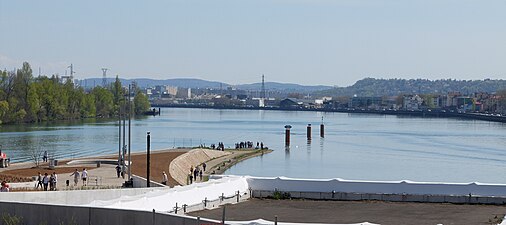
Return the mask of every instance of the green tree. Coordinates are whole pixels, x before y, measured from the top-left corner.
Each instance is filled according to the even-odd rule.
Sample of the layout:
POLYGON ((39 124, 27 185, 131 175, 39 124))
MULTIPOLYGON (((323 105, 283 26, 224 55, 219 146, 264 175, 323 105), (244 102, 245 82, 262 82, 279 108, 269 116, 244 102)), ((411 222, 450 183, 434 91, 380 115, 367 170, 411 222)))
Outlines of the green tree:
POLYGON ((9 105, 7 101, 6 100, 2 100, 1 102, 0 100, 0 124, 4 123, 3 122, 4 117, 5 115, 9 110, 9 105))
POLYGON ((136 115, 140 115, 149 110, 150 106, 149 100, 148 100, 147 96, 142 93, 141 91, 137 91, 135 96, 134 99, 134 111, 136 115))
POLYGON ((90 117, 95 117, 96 115, 95 96, 92 94, 87 94, 83 96, 83 102, 82 102, 80 110, 81 110, 81 117, 87 118, 90 117))
POLYGON ((92 90, 92 94, 93 94, 95 98, 95 102, 96 114, 98 116, 104 117, 108 117, 112 115, 114 112, 113 95, 110 91, 103 88, 99 86, 97 86, 92 90))

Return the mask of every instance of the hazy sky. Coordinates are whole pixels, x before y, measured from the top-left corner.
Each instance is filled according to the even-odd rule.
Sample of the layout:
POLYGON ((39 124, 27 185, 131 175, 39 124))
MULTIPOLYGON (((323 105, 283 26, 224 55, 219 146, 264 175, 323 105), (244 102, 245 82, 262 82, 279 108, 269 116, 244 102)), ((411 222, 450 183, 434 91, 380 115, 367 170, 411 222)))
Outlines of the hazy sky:
POLYGON ((244 0, 118 1, 88 0, 84 1, 52 0, 48 1, 0 0, 0 68, 10 70, 21 65, 22 61, 30 62, 36 75, 40 66, 43 74, 64 73, 68 64, 74 63, 76 78, 101 77, 101 67, 110 68, 109 76, 119 75, 125 78, 147 77, 160 79, 189 77, 220 81, 234 84, 259 82, 263 73, 268 81, 347 86, 364 77, 387 78, 424 78, 433 79, 448 78, 463 79, 506 78, 506 0, 473 1, 459 0, 274 0, 244 0))

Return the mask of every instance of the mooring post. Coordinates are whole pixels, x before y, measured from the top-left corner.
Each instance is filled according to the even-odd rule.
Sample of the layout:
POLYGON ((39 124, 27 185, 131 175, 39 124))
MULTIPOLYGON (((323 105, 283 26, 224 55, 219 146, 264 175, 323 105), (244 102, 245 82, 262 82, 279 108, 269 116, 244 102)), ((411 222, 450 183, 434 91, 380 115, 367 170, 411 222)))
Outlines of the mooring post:
POLYGON ((293 127, 290 125, 286 125, 285 128, 285 146, 290 146, 290 129, 293 127))
POLYGON ((311 124, 308 124, 307 127, 307 139, 308 141, 312 139, 311 134, 311 124))
POLYGON ((323 138, 324 138, 324 129, 323 116, 322 119, 320 126, 320 137, 323 138))

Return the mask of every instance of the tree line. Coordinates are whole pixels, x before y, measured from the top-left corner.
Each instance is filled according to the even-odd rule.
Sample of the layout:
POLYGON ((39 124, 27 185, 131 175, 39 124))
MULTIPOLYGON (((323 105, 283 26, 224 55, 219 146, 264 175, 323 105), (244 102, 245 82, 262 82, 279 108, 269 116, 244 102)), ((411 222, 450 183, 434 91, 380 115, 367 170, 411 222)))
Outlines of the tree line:
MULTIPOLYGON (((126 107, 126 99, 127 91, 121 84, 118 78, 107 87, 96 86, 91 90, 85 90, 84 88, 75 86, 73 82, 69 79, 62 79, 55 75, 34 77, 29 63, 24 62, 21 69, 14 71, 0 71, 0 124, 17 123, 25 123, 58 120, 66 120, 96 117, 108 118, 116 116, 122 107, 126 107)), ((133 108, 136 115, 142 114, 150 108, 150 104, 146 96, 138 89, 131 91, 134 93, 133 108)), ((120 111, 124 112, 124 108, 120 111)))

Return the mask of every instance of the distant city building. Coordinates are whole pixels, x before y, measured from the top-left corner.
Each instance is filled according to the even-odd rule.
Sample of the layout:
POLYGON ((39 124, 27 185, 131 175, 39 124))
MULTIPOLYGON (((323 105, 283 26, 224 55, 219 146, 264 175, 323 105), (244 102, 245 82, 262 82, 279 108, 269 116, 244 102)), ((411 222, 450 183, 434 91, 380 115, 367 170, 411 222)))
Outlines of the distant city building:
POLYGON ((423 99, 418 95, 405 95, 403 98, 403 109, 408 110, 420 110, 423 102, 423 99))

